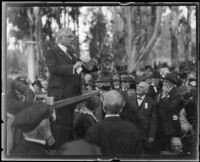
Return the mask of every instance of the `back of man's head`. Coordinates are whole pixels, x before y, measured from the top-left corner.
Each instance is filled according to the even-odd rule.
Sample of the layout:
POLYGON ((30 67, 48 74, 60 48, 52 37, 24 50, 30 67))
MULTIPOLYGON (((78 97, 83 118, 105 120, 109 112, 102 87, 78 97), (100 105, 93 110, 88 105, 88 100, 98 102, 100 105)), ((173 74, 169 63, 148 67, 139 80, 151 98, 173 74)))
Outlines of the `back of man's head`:
POLYGON ((104 93, 103 97, 104 97, 103 101, 105 110, 106 112, 106 114, 116 114, 120 113, 120 110, 121 112, 125 103, 123 96, 117 91, 116 90, 112 90, 110 91, 109 91, 105 93, 104 93))

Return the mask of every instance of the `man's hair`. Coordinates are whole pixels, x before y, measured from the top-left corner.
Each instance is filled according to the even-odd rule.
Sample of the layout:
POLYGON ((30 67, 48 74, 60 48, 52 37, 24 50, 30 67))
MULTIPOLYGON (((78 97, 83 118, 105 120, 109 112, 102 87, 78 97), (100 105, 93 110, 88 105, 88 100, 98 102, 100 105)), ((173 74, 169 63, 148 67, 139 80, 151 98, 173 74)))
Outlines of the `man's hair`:
POLYGON ((111 113, 112 114, 117 114, 121 111, 119 110, 122 110, 125 102, 123 97, 119 92, 115 90, 113 90, 106 92, 104 95, 104 101, 103 101, 107 112, 111 113))
POLYGON ((59 42, 61 37, 63 34, 64 33, 73 33, 71 29, 67 28, 64 28, 60 29, 55 35, 57 43, 58 42, 59 42))

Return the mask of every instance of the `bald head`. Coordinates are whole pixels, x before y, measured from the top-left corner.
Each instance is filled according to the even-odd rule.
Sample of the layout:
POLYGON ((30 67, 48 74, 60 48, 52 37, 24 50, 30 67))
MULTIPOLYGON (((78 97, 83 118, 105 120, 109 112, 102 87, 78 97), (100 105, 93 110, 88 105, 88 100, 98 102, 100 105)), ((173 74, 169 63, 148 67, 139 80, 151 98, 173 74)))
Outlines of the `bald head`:
POLYGON ((177 154, 181 152, 182 150, 182 142, 180 138, 178 137, 172 137, 171 140, 171 148, 173 152, 177 154))
POLYGON ((119 92, 115 90, 110 90, 112 91, 109 91, 103 94, 104 99, 103 102, 106 109, 106 113, 114 114, 118 114, 123 108, 125 102, 123 97, 119 92))
POLYGON ((137 87, 137 94, 142 95, 144 95, 148 93, 149 88, 149 84, 145 82, 143 82, 143 81, 139 83, 137 87))

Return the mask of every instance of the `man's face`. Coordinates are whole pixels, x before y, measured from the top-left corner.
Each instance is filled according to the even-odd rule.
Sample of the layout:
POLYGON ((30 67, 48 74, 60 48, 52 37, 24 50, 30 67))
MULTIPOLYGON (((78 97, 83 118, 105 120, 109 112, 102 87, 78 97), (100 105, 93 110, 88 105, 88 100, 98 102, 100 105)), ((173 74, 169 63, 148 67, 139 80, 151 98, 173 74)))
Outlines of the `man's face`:
POLYGON ((117 81, 113 82, 114 89, 115 88, 119 88, 120 86, 120 82, 118 81, 117 81))
POLYGON ((60 38, 61 44, 67 47, 69 47, 73 46, 75 38, 73 33, 70 31, 67 31, 63 32, 63 33, 60 38))
POLYGON ((182 150, 182 142, 179 140, 172 140, 171 145, 172 152, 173 152, 177 154, 179 154, 182 150))
POLYGON ((136 89, 136 93, 140 95, 145 95, 148 91, 148 84, 144 82, 140 82, 137 86, 136 89))
POLYGON ((122 81, 121 85, 122 87, 122 89, 129 89, 130 87, 130 83, 122 81))
POLYGON ((171 82, 167 80, 165 80, 163 81, 163 85, 162 89, 163 91, 168 90, 173 86, 171 82))
POLYGON ((41 90, 41 88, 36 84, 34 84, 33 87, 35 91, 36 92, 40 92, 41 90))
POLYGON ((154 85, 158 85, 159 81, 159 79, 157 78, 152 78, 151 83, 154 85))

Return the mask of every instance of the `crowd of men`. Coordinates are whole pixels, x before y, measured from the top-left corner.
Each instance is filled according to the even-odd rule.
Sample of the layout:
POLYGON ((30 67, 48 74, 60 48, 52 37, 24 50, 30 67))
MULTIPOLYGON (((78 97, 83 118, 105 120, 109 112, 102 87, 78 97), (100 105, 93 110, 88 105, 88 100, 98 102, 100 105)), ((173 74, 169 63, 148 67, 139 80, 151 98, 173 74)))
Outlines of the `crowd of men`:
POLYGON ((108 73, 100 76, 96 79, 92 78, 92 73, 99 70, 95 59, 90 62, 90 66, 83 63, 72 51, 69 45, 74 40, 72 31, 66 30, 60 30, 57 34, 57 44, 45 44, 45 56, 50 75, 48 82, 43 82, 46 88, 41 85, 38 80, 32 84, 33 88, 36 84, 42 92, 42 88, 46 91, 48 96, 53 96, 55 101, 79 95, 85 91, 100 90, 100 95, 93 96, 81 103, 76 103, 61 107, 55 110, 43 100, 36 101, 35 93, 38 89, 31 90, 30 83, 25 84, 14 77, 8 76, 7 81, 6 106, 7 120, 7 154, 13 156, 41 155, 49 157, 53 157, 59 155, 88 155, 119 156, 128 155, 131 157, 143 158, 171 155, 189 155, 196 156, 198 147, 197 142, 197 121, 198 116, 196 91, 197 87, 196 79, 195 75, 187 75, 184 81, 176 72, 169 72, 162 76, 158 71, 152 70, 148 75, 114 74, 108 73), (23 97, 19 97, 20 92, 23 97))
MULTIPOLYGON (((49 105, 35 100, 35 96, 34 91, 29 88, 27 82, 26 86, 22 81, 15 79, 8 78, 8 84, 7 113, 9 121, 12 121, 9 129, 16 130, 11 134, 15 134, 8 143, 13 143, 9 152, 12 155, 110 155, 123 155, 144 156, 149 155, 153 156, 158 155, 196 155, 198 146, 197 143, 197 119, 198 115, 196 90, 197 86, 195 77, 188 78, 185 83, 178 83, 178 78, 176 73, 168 73, 163 77, 157 72, 147 77, 136 77, 127 74, 115 75, 107 75, 94 80, 91 75, 84 75, 82 89, 87 91, 96 90, 100 90, 100 95, 94 96, 77 105, 68 109, 73 109, 72 130, 70 139, 64 136, 62 137, 64 141, 57 145, 52 123, 54 123, 53 115, 53 111, 49 105), (26 97, 18 99, 20 92, 26 97)), ((59 130, 56 135, 61 135, 59 130)))

